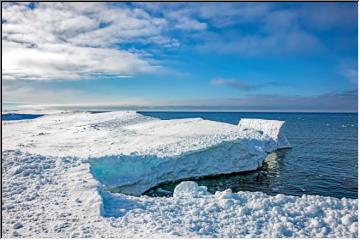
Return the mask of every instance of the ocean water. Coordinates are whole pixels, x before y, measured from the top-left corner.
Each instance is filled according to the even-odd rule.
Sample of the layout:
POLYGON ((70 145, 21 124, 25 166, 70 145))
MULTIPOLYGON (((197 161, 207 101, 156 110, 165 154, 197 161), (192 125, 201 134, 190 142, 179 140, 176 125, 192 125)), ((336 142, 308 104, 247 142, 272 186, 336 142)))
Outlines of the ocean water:
MULTIPOLYGON (((357 114, 353 113, 247 113, 225 112, 138 112, 144 115, 167 119, 200 117, 204 119, 219 121, 233 124, 237 124, 240 118, 260 118, 286 121, 284 128, 285 133, 293 148, 274 152, 267 157, 262 168, 251 172, 201 178, 193 180, 200 185, 207 186, 209 191, 213 193, 219 190, 231 189, 235 192, 240 191, 259 191, 271 194, 279 193, 293 195, 312 194, 325 196, 358 198, 358 125, 357 114)), ((179 182, 164 184, 151 189, 144 194, 151 196, 170 196, 172 191, 179 182), (164 190, 169 191, 167 194, 164 190)))
POLYGON ((43 116, 43 114, 21 114, 9 113, 5 113, 7 114, 2 114, 2 120, 17 120, 32 119, 37 118, 43 116))

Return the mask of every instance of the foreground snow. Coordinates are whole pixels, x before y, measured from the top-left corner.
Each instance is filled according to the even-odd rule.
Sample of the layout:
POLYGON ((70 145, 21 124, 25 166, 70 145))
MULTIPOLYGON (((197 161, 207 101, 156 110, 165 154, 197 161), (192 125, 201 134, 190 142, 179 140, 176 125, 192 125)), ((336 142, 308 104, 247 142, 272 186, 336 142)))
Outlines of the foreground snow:
POLYGON ((210 195, 204 187, 200 188, 194 183, 184 182, 177 186, 173 198, 152 198, 147 196, 135 197, 122 194, 112 194, 105 191, 89 172, 90 166, 78 159, 46 157, 13 151, 4 151, 3 156, 3 222, 2 231, 4 237, 118 237, 175 237, 179 236, 190 237, 357 237, 357 200, 305 195, 301 197, 279 195, 271 196, 258 192, 245 192, 233 193, 229 190, 210 195))
POLYGON ((90 115, 86 113, 53 114, 39 119, 3 123, 3 174, 2 232, 4 237, 175 237, 179 236, 188 237, 357 237, 358 222, 357 207, 357 200, 305 195, 301 197, 287 196, 283 195, 271 196, 258 192, 245 192, 233 193, 229 190, 212 195, 207 192, 205 187, 200 187, 192 182, 184 182, 177 186, 173 198, 153 198, 145 196, 136 197, 123 194, 113 194, 104 190, 104 185, 94 179, 88 158, 101 159, 105 154, 116 155, 124 154, 134 148, 137 154, 151 152, 163 157, 179 156, 178 149, 195 151, 213 144, 250 135, 254 137, 246 141, 249 148, 263 155, 272 148, 278 148, 278 143, 254 130, 241 130, 236 126, 195 119, 176 121, 169 121, 168 125, 156 125, 160 120, 131 113, 111 113, 90 115), (146 136, 162 126, 166 129, 174 125, 167 137, 165 129, 161 135, 162 145, 157 145, 150 140, 155 136, 146 136), (180 142, 189 144, 171 146, 180 140, 170 134, 173 130, 178 135, 184 134, 180 142), (192 130, 188 127, 195 123, 213 128, 192 130), (198 141, 203 136, 202 132, 213 134, 214 138, 198 141), (198 134, 196 140, 188 137, 194 135, 195 130, 198 134), (216 138, 219 134, 216 129, 221 129, 222 137, 216 138), (135 137, 142 132, 142 139, 135 137), (233 133, 234 129, 242 134, 233 133), (183 129, 176 131, 180 125, 183 129))

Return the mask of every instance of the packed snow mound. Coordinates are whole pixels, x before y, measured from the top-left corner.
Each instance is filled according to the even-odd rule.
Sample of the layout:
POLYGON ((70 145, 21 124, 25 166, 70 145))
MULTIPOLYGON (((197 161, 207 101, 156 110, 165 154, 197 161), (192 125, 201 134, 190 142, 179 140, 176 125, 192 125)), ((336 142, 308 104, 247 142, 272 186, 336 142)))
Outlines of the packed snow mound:
POLYGON ((178 184, 174 190, 173 196, 176 197, 195 197, 201 195, 207 195, 211 193, 207 192, 207 187, 205 186, 198 186, 198 184, 192 181, 184 181, 179 184, 178 184))
POLYGON ((238 124, 239 128, 244 129, 248 129, 248 128, 256 130, 262 133, 267 135, 274 140, 277 144, 277 149, 287 148, 291 148, 291 146, 288 140, 283 132, 283 126, 285 122, 283 121, 274 120, 254 119, 241 119, 238 124))
POLYGON ((273 121, 262 120, 259 127, 253 121, 252 128, 240 128, 235 125, 220 122, 204 120, 200 118, 165 120, 144 116, 132 111, 109 112, 94 114, 79 111, 75 112, 56 112, 37 119, 16 121, 3 121, 3 149, 12 150, 20 149, 31 153, 54 157, 77 157, 91 163, 92 171, 97 179, 108 188, 118 192, 135 195, 139 195, 151 188, 161 183, 189 178, 254 170, 260 167, 267 154, 279 148, 278 140, 274 136, 275 129, 273 121))

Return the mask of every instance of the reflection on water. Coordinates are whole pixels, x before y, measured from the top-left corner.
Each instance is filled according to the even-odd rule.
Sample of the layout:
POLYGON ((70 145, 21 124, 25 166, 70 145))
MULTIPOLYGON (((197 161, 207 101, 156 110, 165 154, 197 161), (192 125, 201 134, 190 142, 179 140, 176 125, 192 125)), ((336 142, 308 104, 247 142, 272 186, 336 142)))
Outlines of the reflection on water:
POLYGON ((274 177, 278 177, 280 174, 280 170, 279 163, 284 157, 284 153, 280 151, 278 151, 276 152, 270 153, 266 158, 264 162, 264 166, 263 168, 267 173, 268 174, 273 176, 274 177))

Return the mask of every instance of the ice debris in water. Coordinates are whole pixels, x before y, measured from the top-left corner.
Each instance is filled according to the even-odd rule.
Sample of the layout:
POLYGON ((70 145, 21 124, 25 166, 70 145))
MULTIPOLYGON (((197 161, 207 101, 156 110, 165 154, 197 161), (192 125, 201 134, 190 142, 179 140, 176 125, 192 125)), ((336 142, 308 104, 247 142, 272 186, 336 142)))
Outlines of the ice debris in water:
POLYGON ((197 197, 203 195, 208 195, 211 193, 207 192, 207 187, 205 186, 198 186, 198 184, 192 181, 184 181, 175 187, 173 195, 175 197, 197 197))

